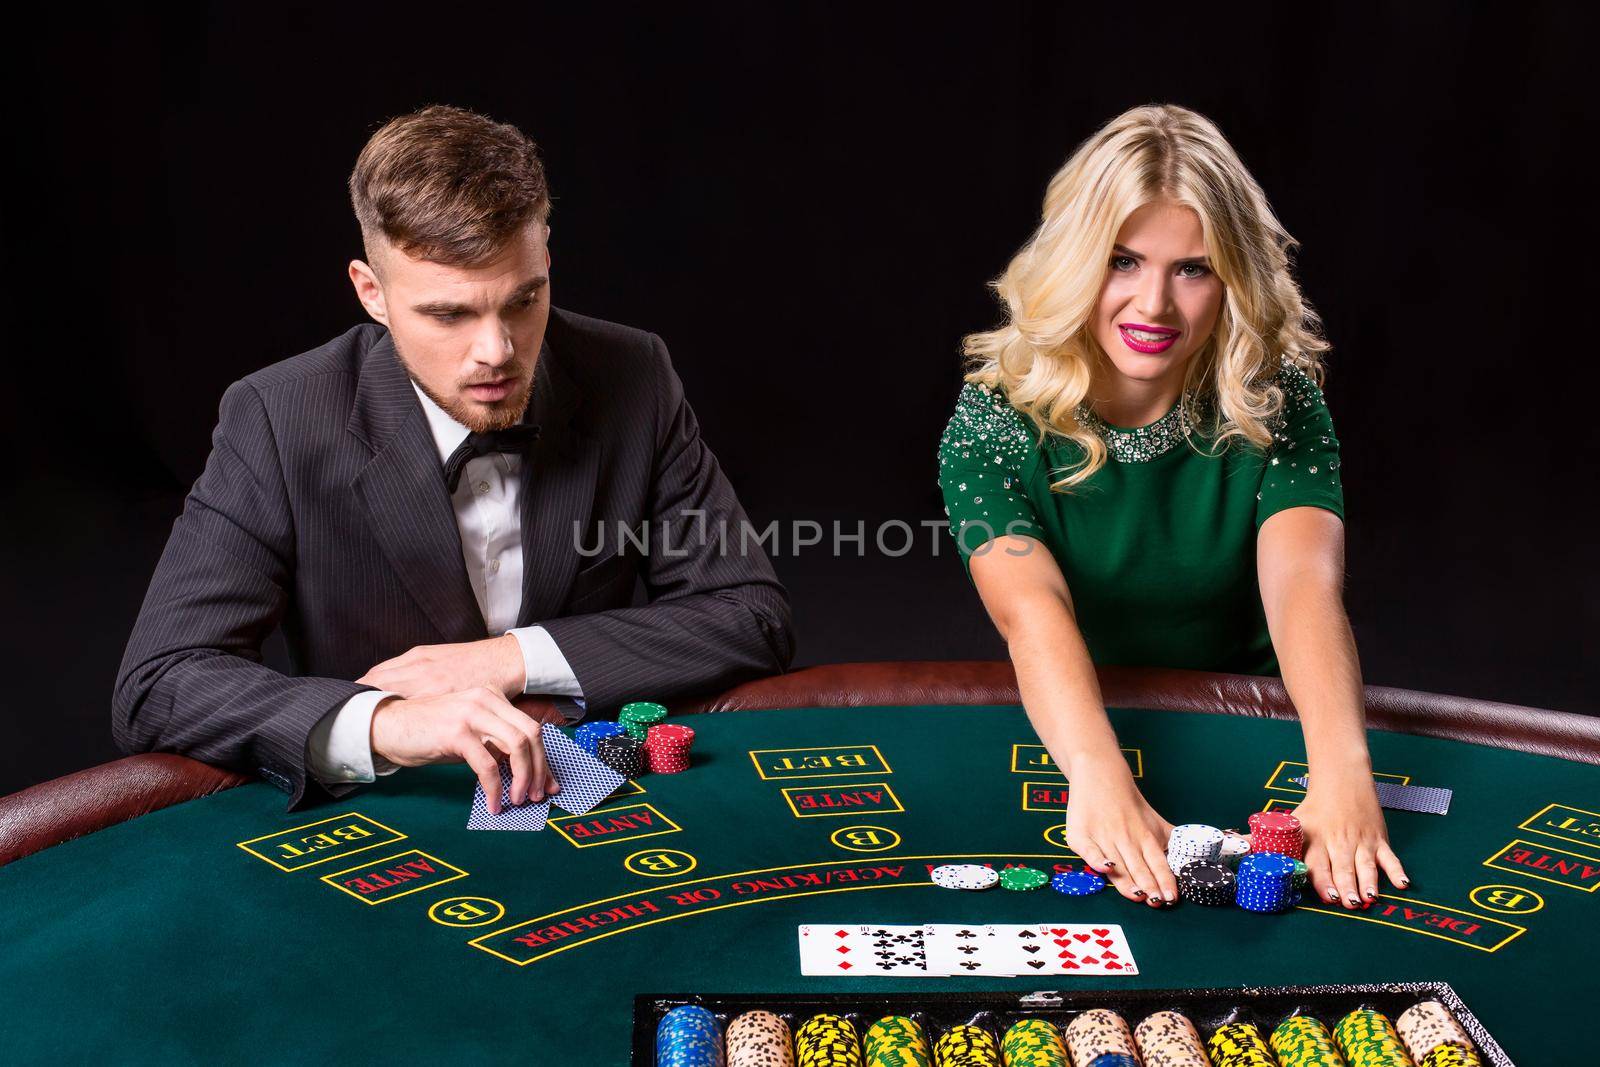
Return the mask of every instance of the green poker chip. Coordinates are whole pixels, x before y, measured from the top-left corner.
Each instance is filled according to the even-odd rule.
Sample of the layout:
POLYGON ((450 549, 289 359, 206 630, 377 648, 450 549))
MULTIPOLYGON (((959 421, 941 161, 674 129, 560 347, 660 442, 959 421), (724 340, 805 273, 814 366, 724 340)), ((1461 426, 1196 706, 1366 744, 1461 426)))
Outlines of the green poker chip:
POLYGON ((1000 874, 1000 883, 1003 889, 1018 891, 1026 891, 1038 889, 1048 883, 1049 878, 1043 871, 1030 867, 1015 867, 1003 870, 1000 874))

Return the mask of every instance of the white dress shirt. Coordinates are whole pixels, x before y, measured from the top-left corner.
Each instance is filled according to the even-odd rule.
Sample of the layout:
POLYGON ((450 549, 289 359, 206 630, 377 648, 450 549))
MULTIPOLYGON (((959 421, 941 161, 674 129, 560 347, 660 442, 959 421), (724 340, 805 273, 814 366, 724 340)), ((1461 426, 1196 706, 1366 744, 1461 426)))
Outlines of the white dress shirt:
MULTIPOLYGON (((521 648, 526 674, 523 693, 572 697, 577 703, 566 709, 570 719, 581 715, 582 690, 563 654, 543 626, 514 627, 521 606, 523 569, 521 523, 521 456, 493 452, 467 461, 452 499, 467 575, 489 633, 514 635, 521 648)), ((308 738, 308 771, 325 784, 373 781, 376 774, 391 774, 397 767, 371 752, 370 741, 371 720, 377 704, 394 693, 374 690, 356 695, 321 719, 308 738)), ((470 432, 411 382, 425 412, 443 466, 470 432)))

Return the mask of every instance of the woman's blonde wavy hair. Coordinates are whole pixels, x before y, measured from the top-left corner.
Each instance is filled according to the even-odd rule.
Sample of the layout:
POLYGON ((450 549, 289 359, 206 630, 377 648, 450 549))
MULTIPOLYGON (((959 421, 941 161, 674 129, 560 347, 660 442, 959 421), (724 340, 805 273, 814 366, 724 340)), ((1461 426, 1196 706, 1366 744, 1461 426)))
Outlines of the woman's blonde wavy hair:
POLYGON ((1077 442, 1085 456, 1051 486, 1064 492, 1088 479, 1107 460, 1105 442, 1075 414, 1088 396, 1094 360, 1106 358, 1090 328, 1121 224, 1139 207, 1157 200, 1191 207, 1200 217, 1209 262, 1226 289, 1213 336, 1188 360, 1182 402, 1213 413, 1205 434, 1218 449, 1235 437, 1264 448, 1273 440, 1269 424, 1285 403, 1282 389, 1272 381, 1283 358, 1321 383, 1324 341, 1318 318, 1290 273, 1290 252, 1298 245, 1279 222, 1261 189, 1214 123, 1196 112, 1174 105, 1145 105, 1123 112, 1082 144, 1049 182, 1040 226, 991 286, 1006 306, 1007 319, 999 328, 966 336, 963 347, 971 368, 965 379, 998 390, 1045 435, 1053 433, 1077 442))

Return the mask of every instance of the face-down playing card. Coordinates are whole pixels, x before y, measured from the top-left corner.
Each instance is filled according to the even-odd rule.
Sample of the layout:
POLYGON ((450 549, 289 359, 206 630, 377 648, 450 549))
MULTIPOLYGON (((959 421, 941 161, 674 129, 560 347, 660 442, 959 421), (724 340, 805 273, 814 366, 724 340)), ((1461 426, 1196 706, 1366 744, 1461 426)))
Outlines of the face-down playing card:
POLYGON ((467 828, 484 830, 540 831, 546 824, 550 808, 550 801, 513 806, 510 802, 510 788, 512 781, 512 772, 508 763, 501 762, 498 767, 500 778, 500 812, 497 816, 489 812, 486 795, 480 781, 475 787, 467 828))
POLYGON ((586 814, 613 794, 626 781, 624 777, 585 751, 553 725, 547 723, 540 726, 546 758, 560 789, 549 801, 562 810, 575 815, 586 814))

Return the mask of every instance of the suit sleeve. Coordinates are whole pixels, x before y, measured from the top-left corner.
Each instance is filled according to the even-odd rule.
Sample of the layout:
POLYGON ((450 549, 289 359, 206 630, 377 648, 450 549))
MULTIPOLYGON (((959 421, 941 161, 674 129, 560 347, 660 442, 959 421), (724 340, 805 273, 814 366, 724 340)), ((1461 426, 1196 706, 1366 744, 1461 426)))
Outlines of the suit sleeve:
POLYGON ((321 719, 369 686, 337 679, 285 676, 261 664, 261 646, 284 615, 296 559, 293 520, 271 424, 259 394, 248 381, 239 381, 224 393, 210 456, 173 527, 130 636, 113 693, 113 737, 124 752, 172 752, 264 778, 291 795, 288 811, 350 791, 351 786, 325 786, 307 777, 307 738, 321 719))
POLYGON ((652 337, 657 375, 657 429, 649 504, 650 547, 642 571, 650 602, 643 606, 541 621, 571 667, 591 712, 634 699, 660 699, 719 690, 750 678, 783 672, 792 660, 794 648, 789 600, 718 462, 701 437, 698 425, 661 339, 652 337))

